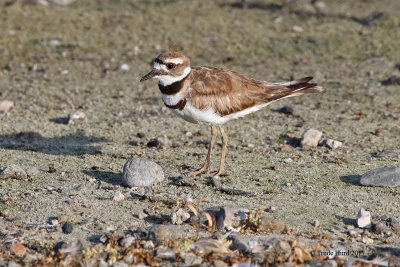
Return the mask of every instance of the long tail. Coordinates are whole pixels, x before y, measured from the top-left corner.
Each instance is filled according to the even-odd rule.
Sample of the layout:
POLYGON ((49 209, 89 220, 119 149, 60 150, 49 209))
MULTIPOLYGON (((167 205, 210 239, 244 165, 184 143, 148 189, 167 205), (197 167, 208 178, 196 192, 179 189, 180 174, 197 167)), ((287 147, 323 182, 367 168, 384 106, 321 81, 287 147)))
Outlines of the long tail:
POLYGON ((287 97, 292 96, 298 96, 304 94, 313 93, 317 93, 323 91, 322 87, 317 85, 317 83, 308 83, 314 78, 312 77, 305 77, 300 79, 293 81, 285 83, 281 83, 278 85, 284 86, 290 90, 287 95, 287 97))

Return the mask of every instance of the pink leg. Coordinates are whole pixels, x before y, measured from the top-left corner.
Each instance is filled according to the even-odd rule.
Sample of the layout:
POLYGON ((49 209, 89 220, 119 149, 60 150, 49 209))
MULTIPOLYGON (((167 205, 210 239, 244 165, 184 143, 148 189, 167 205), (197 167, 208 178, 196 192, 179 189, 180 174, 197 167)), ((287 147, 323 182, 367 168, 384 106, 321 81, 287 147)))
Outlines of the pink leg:
POLYGON ((220 131, 222 138, 222 148, 220 165, 218 171, 214 173, 210 174, 210 176, 217 176, 222 174, 224 170, 224 163, 227 149, 228 139, 227 135, 226 134, 221 126, 219 126, 220 131))
POLYGON ((217 135, 217 129, 215 125, 211 125, 211 139, 208 150, 207 156, 204 163, 203 167, 197 170, 191 171, 186 175, 193 176, 195 176, 201 174, 205 171, 207 171, 208 174, 210 171, 210 160, 211 152, 214 146, 217 135))

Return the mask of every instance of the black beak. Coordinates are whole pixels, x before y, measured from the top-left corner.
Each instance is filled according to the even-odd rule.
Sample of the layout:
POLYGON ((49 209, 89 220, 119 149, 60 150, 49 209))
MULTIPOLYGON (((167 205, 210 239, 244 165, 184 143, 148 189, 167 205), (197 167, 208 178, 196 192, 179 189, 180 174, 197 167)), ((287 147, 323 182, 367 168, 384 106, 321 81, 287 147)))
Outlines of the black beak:
POLYGON ((147 80, 157 75, 158 73, 157 69, 155 69, 153 68, 149 73, 143 76, 140 80, 140 82, 147 80))

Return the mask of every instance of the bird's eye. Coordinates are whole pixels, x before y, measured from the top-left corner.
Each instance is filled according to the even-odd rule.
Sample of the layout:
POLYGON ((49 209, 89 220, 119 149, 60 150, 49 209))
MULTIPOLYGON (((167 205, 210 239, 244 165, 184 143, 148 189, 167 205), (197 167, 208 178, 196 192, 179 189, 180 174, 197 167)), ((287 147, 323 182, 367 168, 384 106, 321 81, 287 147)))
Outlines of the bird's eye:
POLYGON ((167 63, 166 65, 167 69, 171 70, 172 69, 176 66, 175 65, 174 63, 167 63))

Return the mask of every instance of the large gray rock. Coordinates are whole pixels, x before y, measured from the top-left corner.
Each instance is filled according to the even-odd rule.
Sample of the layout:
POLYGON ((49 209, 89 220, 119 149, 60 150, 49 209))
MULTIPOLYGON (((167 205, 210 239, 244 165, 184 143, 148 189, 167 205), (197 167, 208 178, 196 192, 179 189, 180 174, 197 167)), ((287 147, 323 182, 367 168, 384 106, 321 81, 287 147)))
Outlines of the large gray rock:
POLYGON ((378 186, 395 187, 400 185, 400 167, 384 167, 382 168, 374 169, 362 175, 360 179, 360 183, 361 185, 370 186, 378 186))
POLYGON ((123 170, 122 184, 125 186, 134 187, 147 187, 152 185, 155 183, 160 182, 164 180, 164 174, 162 168, 156 163, 146 159, 140 158, 134 158, 128 160, 125 164, 123 170))
POLYGON ((2 179, 6 179, 10 178, 22 180, 27 178, 27 174, 24 169, 17 165, 12 165, 8 166, 0 168, 0 180, 2 179))

